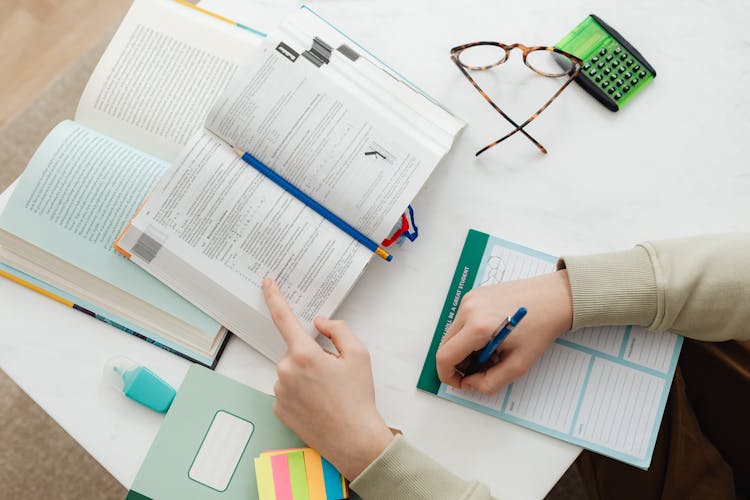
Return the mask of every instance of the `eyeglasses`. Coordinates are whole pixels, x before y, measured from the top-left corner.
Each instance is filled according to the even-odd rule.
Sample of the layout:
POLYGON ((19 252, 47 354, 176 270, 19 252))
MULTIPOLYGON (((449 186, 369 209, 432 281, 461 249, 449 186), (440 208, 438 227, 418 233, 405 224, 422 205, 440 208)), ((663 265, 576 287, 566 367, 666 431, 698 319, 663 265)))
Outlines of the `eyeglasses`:
POLYGON ((582 60, 572 54, 553 47, 538 46, 528 47, 518 43, 510 45, 503 44, 498 42, 481 41, 458 46, 451 49, 450 54, 452 60, 464 75, 491 106, 510 123, 516 128, 511 132, 481 149, 476 153, 476 157, 518 132, 522 133, 539 148, 541 152, 546 154, 547 150, 524 130, 526 126, 544 111, 576 77, 580 71, 582 64, 582 60), (517 48, 522 51, 524 64, 536 73, 545 77, 568 77, 568 79, 554 95, 526 121, 519 125, 497 106, 487 94, 470 75, 468 71, 483 71, 498 66, 508 60, 511 51, 517 48))

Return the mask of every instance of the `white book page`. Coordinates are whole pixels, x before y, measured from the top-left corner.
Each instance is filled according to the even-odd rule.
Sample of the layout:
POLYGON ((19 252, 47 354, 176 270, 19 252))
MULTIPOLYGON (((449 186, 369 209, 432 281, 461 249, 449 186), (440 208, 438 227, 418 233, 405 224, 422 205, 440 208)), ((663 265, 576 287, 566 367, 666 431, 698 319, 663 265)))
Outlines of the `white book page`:
POLYGON ((234 75, 239 65, 262 40, 258 35, 207 14, 170 0, 135 0, 132 6, 94 71, 79 102, 75 120, 79 122, 164 160, 173 161, 181 148, 202 125, 210 107, 234 75))
POLYGON ((410 82, 407 76, 400 74, 340 30, 321 17, 308 7, 303 5, 296 12, 285 19, 271 37, 285 42, 299 53, 312 48, 314 38, 318 39, 332 49, 328 63, 320 67, 329 79, 362 101, 372 103, 392 120, 413 140, 425 142, 438 149, 449 149, 456 134, 465 124, 436 101, 410 82))
POLYGON ((269 319, 260 284, 265 276, 275 277, 292 309, 312 334, 312 320, 317 314, 330 315, 344 298, 372 256, 370 251, 242 161, 227 144, 206 131, 201 131, 188 145, 176 163, 161 179, 119 244, 121 248, 132 254, 132 260, 159 278, 267 356, 277 360, 284 352, 283 342, 275 331, 248 315, 253 311, 269 319))
MULTIPOLYGON (((57 125, 36 151, 7 205, 0 215, 0 244, 13 249, 12 238, 17 238, 69 264, 71 268, 47 269, 61 278, 84 288, 95 289, 99 280, 115 287, 110 296, 101 298, 100 306, 112 313, 133 318, 133 311, 126 308, 127 296, 135 297, 151 305, 142 311, 140 324, 152 331, 170 336, 164 324, 152 324, 147 316, 154 317, 162 311, 204 332, 199 348, 210 346, 220 325, 147 273, 130 264, 112 248, 112 243, 129 219, 169 166, 165 162, 72 121, 64 121, 57 125)), ((32 261, 41 262, 23 253, 32 261)), ((176 326, 170 334, 173 339, 176 326)))
POLYGON ((378 111, 331 81, 320 68, 282 42, 268 39, 251 57, 210 112, 206 127, 230 144, 250 153, 266 165, 353 226, 376 241, 385 237, 410 203, 447 149, 441 151, 411 137, 404 137, 404 131, 378 111))

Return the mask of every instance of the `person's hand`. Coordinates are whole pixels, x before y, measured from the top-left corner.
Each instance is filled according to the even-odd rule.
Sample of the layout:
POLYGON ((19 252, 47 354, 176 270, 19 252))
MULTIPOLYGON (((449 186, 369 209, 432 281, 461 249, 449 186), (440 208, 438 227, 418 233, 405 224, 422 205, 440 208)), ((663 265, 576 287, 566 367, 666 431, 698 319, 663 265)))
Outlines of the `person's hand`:
POLYGON ((346 478, 353 480, 388 446, 393 436, 377 410, 369 354, 365 347, 343 321, 336 321, 318 317, 314 323, 317 329, 332 341, 338 351, 338 356, 327 352, 304 331, 276 284, 269 277, 263 280, 264 297, 273 320, 288 347, 286 354, 277 365, 278 379, 274 388, 276 399, 273 406, 274 414, 304 441, 328 459, 346 478))
POLYGON ((572 324, 572 298, 566 270, 517 281, 506 282, 474 289, 465 295, 453 322, 448 329, 436 354, 437 369, 440 380, 448 385, 465 390, 474 390, 486 394, 494 393, 525 373, 559 335, 570 329, 572 324), (474 351, 483 349, 497 329, 503 318, 513 314, 521 306, 527 307, 527 315, 499 347, 500 362, 486 371, 462 378, 455 367, 474 351))

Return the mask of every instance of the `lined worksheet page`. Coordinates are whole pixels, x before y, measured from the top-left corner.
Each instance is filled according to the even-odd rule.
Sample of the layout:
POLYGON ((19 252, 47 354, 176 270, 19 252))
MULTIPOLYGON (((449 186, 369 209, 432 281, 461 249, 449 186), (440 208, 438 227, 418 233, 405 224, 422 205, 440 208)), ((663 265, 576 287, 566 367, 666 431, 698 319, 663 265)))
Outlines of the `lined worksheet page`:
MULTIPOLYGON (((454 389, 443 384, 438 393, 442 397, 475 409, 564 440, 643 468, 648 467, 682 341, 680 335, 652 332, 640 327, 622 326, 608 326, 584 329, 563 334, 526 374, 493 396, 454 389)), ((474 285, 476 287, 525 278, 555 270, 555 258, 490 236, 474 285)))

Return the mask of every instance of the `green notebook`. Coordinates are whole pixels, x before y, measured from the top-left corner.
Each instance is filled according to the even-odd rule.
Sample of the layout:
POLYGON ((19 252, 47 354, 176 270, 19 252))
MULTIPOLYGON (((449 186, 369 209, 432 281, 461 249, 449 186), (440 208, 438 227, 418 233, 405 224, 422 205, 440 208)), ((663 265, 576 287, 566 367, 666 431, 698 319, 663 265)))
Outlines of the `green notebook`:
POLYGON ((198 365, 192 365, 189 370, 135 480, 126 500, 213 499, 258 499, 258 493, 253 462, 264 450, 304 447, 304 443, 273 415, 272 408, 274 398, 198 365))

